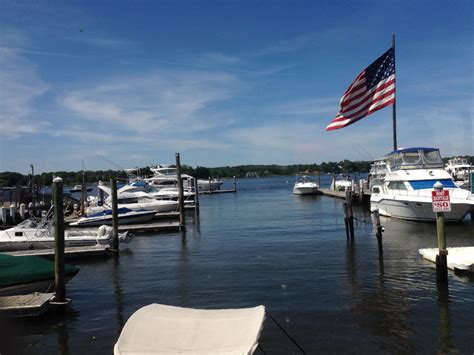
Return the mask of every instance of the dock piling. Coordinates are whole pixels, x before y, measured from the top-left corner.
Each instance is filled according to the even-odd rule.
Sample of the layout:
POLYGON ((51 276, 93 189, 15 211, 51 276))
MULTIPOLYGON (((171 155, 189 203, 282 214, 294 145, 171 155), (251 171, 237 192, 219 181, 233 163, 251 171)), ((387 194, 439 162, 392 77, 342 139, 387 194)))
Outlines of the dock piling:
POLYGON ((193 178, 194 192, 195 193, 194 198, 194 203, 196 211, 198 208, 199 210, 199 190, 198 183, 196 178, 193 178))
POLYGON ((348 207, 346 202, 343 203, 344 219, 346 235, 346 237, 349 241, 349 230, 348 213, 348 207))
POLYGON ((60 177, 56 177, 53 181, 54 214, 55 250, 55 282, 56 292, 54 301, 59 304, 66 303, 65 278, 65 260, 64 251, 65 247, 64 236, 64 223, 63 200, 63 181, 60 177))
POLYGON ((354 237, 354 221, 352 203, 352 193, 351 189, 346 189, 346 200, 348 212, 348 221, 349 227, 350 237, 353 241, 354 237))
MULTIPOLYGON (((437 281, 442 282, 447 282, 448 279, 447 274, 447 258, 448 252, 446 248, 445 227, 444 212, 436 212, 436 219, 437 235, 438 247, 439 251, 436 257, 436 261, 437 281)), ((443 186, 439 181, 433 186, 436 191, 443 191, 443 186)))
POLYGON ((237 177, 233 176, 233 191, 235 192, 237 191, 236 178, 237 177))
POLYGON ((112 209, 112 225, 113 229, 112 242, 112 250, 118 253, 119 249, 118 226, 118 213, 117 190, 117 180, 115 179, 111 179, 110 181, 111 185, 112 209))
POLYGON ((179 196, 179 206, 180 220, 179 218, 180 224, 180 230, 184 230, 185 228, 185 214, 184 201, 183 182, 181 176, 180 154, 181 153, 175 153, 176 161, 176 168, 178 184, 179 196))

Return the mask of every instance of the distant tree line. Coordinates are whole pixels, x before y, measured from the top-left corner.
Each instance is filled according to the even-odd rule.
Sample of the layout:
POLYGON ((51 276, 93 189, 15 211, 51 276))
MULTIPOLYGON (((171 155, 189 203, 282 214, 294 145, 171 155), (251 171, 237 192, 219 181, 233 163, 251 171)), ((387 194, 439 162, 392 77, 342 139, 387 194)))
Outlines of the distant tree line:
MULTIPOLYGON (((370 168, 371 161, 354 161, 344 160, 337 162, 324 162, 320 164, 268 165, 248 165, 217 167, 211 168, 199 166, 195 168, 187 165, 182 165, 182 172, 198 178, 231 177, 243 178, 249 175, 263 177, 282 175, 293 175, 297 173, 301 173, 314 174, 318 172, 339 174, 343 173, 368 172, 370 168)), ((85 182, 89 184, 96 183, 99 181, 107 182, 112 178, 123 180, 127 179, 127 173, 120 170, 109 170, 91 171, 90 170, 70 172, 65 171, 49 172, 35 175, 35 185, 40 186, 50 186, 55 175, 62 178, 65 185, 69 186, 81 184, 83 173, 85 182)), ((25 175, 15 172, 0 172, 0 187, 13 186, 29 186, 32 180, 31 175, 25 175)), ((153 175, 149 166, 138 169, 138 175, 142 177, 149 177, 153 175)), ((474 156, 464 156, 472 165, 474 161, 474 156)), ((445 163, 451 158, 444 158, 445 163)))

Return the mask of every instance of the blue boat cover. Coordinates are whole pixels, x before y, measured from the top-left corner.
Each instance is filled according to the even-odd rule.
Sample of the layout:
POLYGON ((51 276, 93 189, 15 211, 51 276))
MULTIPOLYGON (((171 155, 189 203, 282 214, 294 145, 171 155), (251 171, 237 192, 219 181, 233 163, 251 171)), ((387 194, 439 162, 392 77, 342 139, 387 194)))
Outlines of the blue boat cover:
POLYGON ((442 183, 443 184, 443 188, 455 188, 457 187, 451 179, 443 179, 439 180, 427 180, 413 181, 409 181, 410 184, 414 190, 427 189, 433 189, 433 185, 438 181, 442 183))

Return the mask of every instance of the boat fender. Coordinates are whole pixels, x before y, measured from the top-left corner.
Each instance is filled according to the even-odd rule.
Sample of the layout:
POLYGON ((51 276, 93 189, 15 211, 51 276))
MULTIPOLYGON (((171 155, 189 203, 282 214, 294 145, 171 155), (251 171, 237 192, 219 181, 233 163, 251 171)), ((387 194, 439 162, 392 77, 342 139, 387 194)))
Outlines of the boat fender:
POLYGON ((101 237, 105 235, 106 235, 107 231, 107 227, 106 225, 102 225, 98 228, 97 233, 97 237, 101 237))

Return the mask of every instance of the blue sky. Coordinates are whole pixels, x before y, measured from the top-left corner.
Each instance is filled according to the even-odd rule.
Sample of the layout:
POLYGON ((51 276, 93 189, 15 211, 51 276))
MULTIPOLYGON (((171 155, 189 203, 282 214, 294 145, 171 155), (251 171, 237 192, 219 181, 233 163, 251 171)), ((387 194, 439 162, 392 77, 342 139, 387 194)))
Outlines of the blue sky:
POLYGON ((358 73, 391 46, 391 32, 396 33, 398 145, 403 146, 439 146, 443 156, 474 153, 474 6, 472 1, 233 1, 12 1, 0 0, 0 170, 27 173, 32 162, 36 171, 81 170, 81 160, 89 170, 114 168, 104 157, 125 168, 174 162, 174 152, 181 152, 181 162, 193 166, 318 163, 331 160, 367 160, 383 156, 392 148, 391 108, 386 108, 344 129, 326 132, 325 128, 337 112, 340 97, 358 73))

